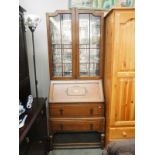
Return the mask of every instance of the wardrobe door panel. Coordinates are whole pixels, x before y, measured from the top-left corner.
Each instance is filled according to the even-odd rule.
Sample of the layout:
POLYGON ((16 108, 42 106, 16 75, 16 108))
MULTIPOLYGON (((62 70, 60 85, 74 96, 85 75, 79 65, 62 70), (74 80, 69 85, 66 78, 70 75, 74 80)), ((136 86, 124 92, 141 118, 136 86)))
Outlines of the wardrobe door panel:
POLYGON ((135 21, 134 12, 123 12, 120 16, 120 12, 117 12, 115 16, 115 25, 116 39, 117 37, 116 44, 117 44, 116 48, 117 60, 117 71, 121 72, 126 71, 134 71, 135 65, 135 58, 134 54, 135 48, 135 39, 134 41, 135 35, 134 37, 135 31, 135 21))
POLYGON ((135 115, 134 92, 134 84, 135 86, 134 77, 132 73, 131 76, 124 76, 122 75, 118 76, 115 84, 114 93, 114 97, 113 102, 114 100, 112 107, 113 105, 112 111, 113 117, 112 119, 113 125, 117 126, 121 126, 134 125, 135 115))

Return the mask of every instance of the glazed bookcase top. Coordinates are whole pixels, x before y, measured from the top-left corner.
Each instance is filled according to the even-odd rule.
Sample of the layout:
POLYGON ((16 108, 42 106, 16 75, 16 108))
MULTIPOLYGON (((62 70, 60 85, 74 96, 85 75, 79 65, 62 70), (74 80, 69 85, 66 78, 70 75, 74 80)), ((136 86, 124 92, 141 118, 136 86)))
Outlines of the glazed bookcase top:
POLYGON ((70 10, 60 10, 53 13, 47 13, 47 27, 48 39, 49 61, 50 80, 69 79, 87 79, 85 80, 94 79, 102 79, 103 50, 103 20, 104 16, 103 11, 79 10, 74 8, 70 10))

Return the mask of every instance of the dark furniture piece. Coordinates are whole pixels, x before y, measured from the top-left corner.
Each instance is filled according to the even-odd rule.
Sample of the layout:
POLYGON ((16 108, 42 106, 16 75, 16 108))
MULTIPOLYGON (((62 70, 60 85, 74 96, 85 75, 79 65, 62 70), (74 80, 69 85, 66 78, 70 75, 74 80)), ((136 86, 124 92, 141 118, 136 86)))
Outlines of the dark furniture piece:
POLYGON ((102 155, 135 155, 135 140, 133 139, 129 139, 127 140, 118 140, 107 145, 106 149, 104 150, 102 155))
MULTIPOLYGON (((47 126, 46 105, 46 99, 42 98, 38 98, 38 104, 35 98, 32 104, 32 108, 27 112, 28 114, 25 124, 22 128, 19 129, 19 140, 20 144, 19 145, 19 149, 20 155, 43 155, 47 154, 48 149, 47 130, 47 126)), ((26 45, 25 31, 24 22, 24 18, 23 18, 25 10, 21 7, 19 5, 19 98, 23 105, 27 102, 27 98, 31 93, 30 86, 30 82, 28 66, 27 52, 26 45)))
POLYGON ((19 98, 21 102, 25 102, 25 99, 26 101, 28 94, 29 96, 31 92, 30 88, 30 84, 29 71, 28 66, 27 51, 26 42, 25 31, 24 22, 24 18, 23 18, 25 10, 20 6, 19 7, 19 98))
POLYGON ((48 146, 47 131, 47 126, 46 107, 46 99, 42 98, 39 98, 37 104, 36 99, 35 99, 32 105, 32 107, 30 111, 28 112, 28 116, 26 120, 25 125, 21 128, 19 130, 19 138, 20 146, 19 151, 20 149, 20 155, 45 155, 47 154, 49 145, 48 146))

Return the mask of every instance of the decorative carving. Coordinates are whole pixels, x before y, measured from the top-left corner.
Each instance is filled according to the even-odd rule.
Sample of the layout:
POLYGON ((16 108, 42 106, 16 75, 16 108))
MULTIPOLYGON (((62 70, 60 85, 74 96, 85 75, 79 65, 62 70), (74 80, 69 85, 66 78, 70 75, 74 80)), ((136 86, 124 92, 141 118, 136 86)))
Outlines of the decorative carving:
POLYGON ((120 24, 124 25, 128 23, 129 22, 131 22, 135 20, 134 18, 131 18, 129 19, 124 22, 120 23, 120 24))
POLYGON ((86 88, 84 87, 76 86, 71 87, 67 88, 65 92, 66 92, 67 96, 86 96, 87 91, 88 92, 86 88))

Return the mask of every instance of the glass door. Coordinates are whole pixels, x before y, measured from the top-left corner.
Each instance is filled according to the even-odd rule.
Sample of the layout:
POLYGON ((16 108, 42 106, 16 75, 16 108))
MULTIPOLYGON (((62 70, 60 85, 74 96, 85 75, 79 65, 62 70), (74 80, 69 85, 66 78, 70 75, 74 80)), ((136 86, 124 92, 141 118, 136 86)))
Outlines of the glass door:
POLYGON ((52 56, 51 54, 52 60, 52 77, 72 77, 72 34, 71 36, 72 29, 71 14, 62 14, 62 13, 50 18, 50 26, 51 38, 52 56))
POLYGON ((79 23, 79 76, 82 77, 99 77, 100 75, 100 54, 101 48, 100 50, 101 36, 101 16, 94 16, 93 14, 89 13, 79 13, 78 17, 79 23))
POLYGON ((104 15, 103 11, 87 10, 79 10, 75 8, 69 10, 59 10, 53 13, 48 13, 47 16, 48 41, 49 59, 50 79, 88 79, 102 79, 103 49, 103 32, 104 28, 103 23, 104 15))

